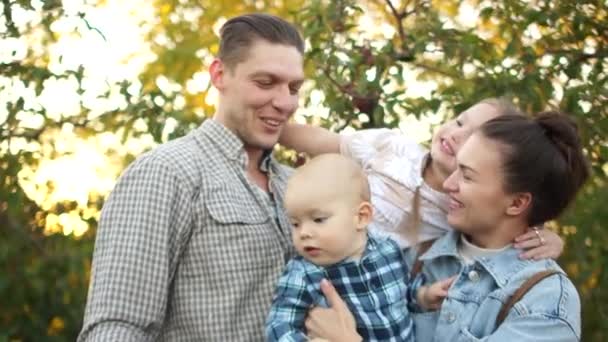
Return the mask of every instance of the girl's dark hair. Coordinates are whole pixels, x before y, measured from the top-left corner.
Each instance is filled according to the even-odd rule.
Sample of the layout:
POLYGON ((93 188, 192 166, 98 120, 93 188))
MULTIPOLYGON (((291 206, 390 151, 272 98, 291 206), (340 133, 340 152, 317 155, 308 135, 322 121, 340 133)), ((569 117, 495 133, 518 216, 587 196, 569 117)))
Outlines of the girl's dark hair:
POLYGON ((302 55, 304 52, 304 41, 295 26, 279 17, 267 14, 257 13, 234 17, 228 20, 220 29, 220 43, 218 55, 219 59, 230 68, 247 59, 249 50, 255 41, 260 39, 272 43, 285 45, 295 47, 302 55))
POLYGON ((577 192, 588 178, 590 173, 588 163, 583 153, 576 123, 567 115, 553 111, 538 113, 534 119, 522 116, 501 116, 484 123, 480 128, 480 132, 483 136, 498 142, 504 147, 502 159, 503 163, 502 167, 505 174, 504 185, 505 191, 509 193, 522 192, 528 192, 532 194, 532 201, 530 210, 527 218, 529 226, 535 226, 548 220, 556 218, 569 204, 574 198, 577 192))

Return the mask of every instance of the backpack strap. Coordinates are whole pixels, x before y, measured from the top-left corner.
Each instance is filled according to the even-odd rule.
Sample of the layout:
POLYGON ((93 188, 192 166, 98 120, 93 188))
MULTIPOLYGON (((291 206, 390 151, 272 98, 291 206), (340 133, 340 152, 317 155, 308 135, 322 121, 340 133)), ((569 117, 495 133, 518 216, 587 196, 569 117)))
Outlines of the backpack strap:
POLYGON ((436 240, 437 239, 431 239, 433 240, 428 240, 423 242, 418 245, 418 248, 416 256, 415 261, 410 271, 410 278, 413 279, 417 274, 421 272, 423 265, 423 263, 421 259, 420 261, 420 256, 427 252, 436 240))
POLYGON ((535 274, 524 282, 513 294, 503 305, 497 316, 496 323, 496 328, 498 328, 506 318, 509 312, 516 303, 532 288, 538 283, 544 279, 560 272, 556 270, 545 270, 547 271, 542 271, 535 274))

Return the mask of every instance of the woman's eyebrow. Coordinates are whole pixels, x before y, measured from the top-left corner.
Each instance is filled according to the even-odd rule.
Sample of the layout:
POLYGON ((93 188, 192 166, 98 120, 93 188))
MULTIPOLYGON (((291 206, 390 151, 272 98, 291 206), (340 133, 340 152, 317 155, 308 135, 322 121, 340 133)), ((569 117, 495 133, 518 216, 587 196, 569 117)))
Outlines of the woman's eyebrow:
POLYGON ((462 169, 460 170, 472 172, 477 174, 478 172, 474 169, 473 168, 462 163, 460 163, 459 162, 458 167, 462 169))

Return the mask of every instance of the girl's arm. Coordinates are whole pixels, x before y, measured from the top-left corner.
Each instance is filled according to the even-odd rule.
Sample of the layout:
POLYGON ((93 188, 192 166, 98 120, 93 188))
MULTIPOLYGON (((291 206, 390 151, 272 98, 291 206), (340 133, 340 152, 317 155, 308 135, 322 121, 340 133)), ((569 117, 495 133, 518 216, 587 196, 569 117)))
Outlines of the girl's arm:
POLYGON ((558 234, 549 229, 537 228, 538 229, 531 228, 524 234, 516 238, 515 241, 514 247, 523 250, 519 257, 526 259, 532 259, 537 260, 545 258, 557 259, 562 254, 564 246, 564 242, 558 234))
POLYGON ((321 127, 309 125, 298 124, 292 123, 288 123, 283 129, 279 139, 279 143, 284 146, 295 150, 298 152, 305 153, 313 157, 320 154, 327 153, 340 153, 340 135, 321 127))

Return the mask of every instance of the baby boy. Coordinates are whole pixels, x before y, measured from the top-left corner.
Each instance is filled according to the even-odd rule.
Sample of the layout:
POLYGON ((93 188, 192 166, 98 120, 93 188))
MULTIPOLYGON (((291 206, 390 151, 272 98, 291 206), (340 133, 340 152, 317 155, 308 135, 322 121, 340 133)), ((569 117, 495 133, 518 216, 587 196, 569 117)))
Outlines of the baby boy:
MULTIPOLYGON (((407 308, 408 283, 408 271, 403 259, 402 252, 396 243, 388 238, 369 236, 367 226, 373 217, 369 187, 366 177, 358 164, 340 154, 324 154, 313 159, 295 171, 288 183, 284 203, 293 228, 293 243, 299 255, 290 261, 279 281, 266 326, 267 341, 308 341, 304 325, 308 310, 315 306, 328 306, 320 289, 321 279, 328 279, 348 305, 356 320, 358 332, 364 340, 387 341, 413 341, 413 324, 407 308)), ((434 306, 445 297, 446 282, 439 282, 416 292, 418 305, 434 306)))

